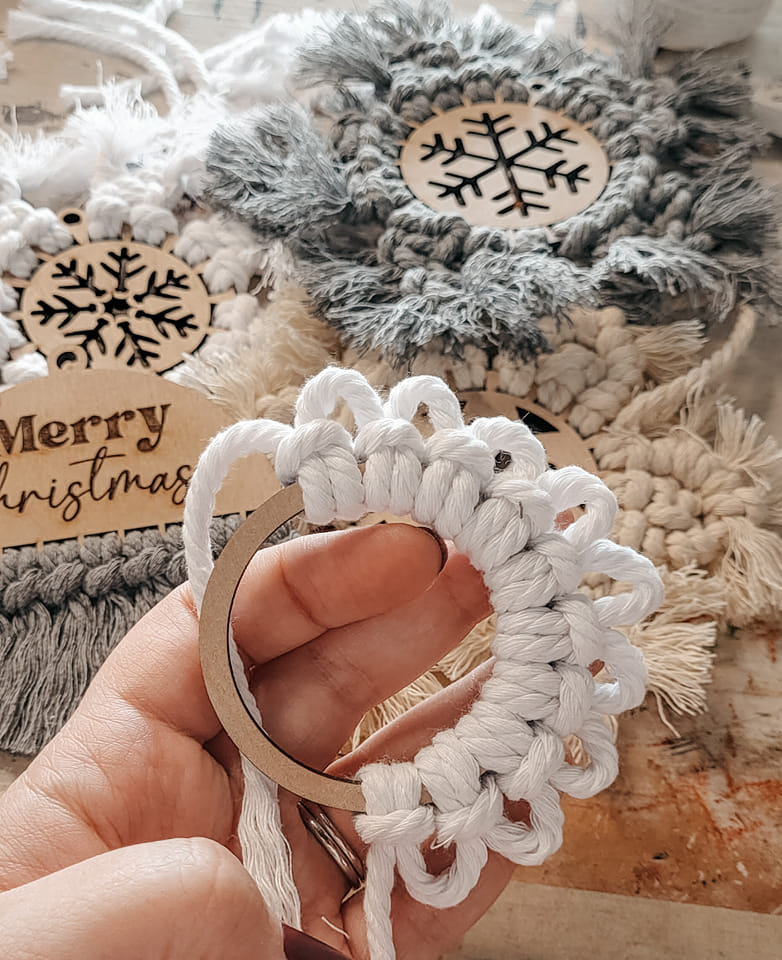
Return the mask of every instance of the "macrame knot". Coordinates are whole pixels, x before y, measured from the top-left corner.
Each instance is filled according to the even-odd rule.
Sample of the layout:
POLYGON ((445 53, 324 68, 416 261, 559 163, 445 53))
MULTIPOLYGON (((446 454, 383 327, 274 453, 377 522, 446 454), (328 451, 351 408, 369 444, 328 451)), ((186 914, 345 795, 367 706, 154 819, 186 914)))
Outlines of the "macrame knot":
POLYGON ((436 848, 478 840, 484 842, 486 838, 503 817, 503 795, 493 776, 486 776, 479 784, 479 788, 472 803, 456 806, 451 810, 444 810, 440 807, 435 819, 437 840, 432 846, 436 848))
POLYGON ((561 768, 564 762, 564 747, 560 738, 554 732, 539 726, 532 728, 532 736, 528 751, 524 757, 517 761, 514 767, 506 773, 498 773, 497 782, 504 795, 511 801, 525 799, 534 810, 536 801, 555 772, 561 768))
POLYGON ((362 768, 357 775, 362 785, 367 802, 367 813, 356 818, 356 826, 364 842, 394 847, 400 843, 409 843, 415 846, 426 841, 434 833, 434 812, 432 807, 420 805, 421 781, 413 763, 392 765, 374 764, 362 768))
POLYGON ((413 762, 438 811, 454 811, 471 805, 479 798, 482 789, 480 765, 453 729, 437 733, 430 745, 422 748, 417 754, 413 762))
POLYGON ((542 444, 522 421, 511 421, 503 417, 494 418, 478 418, 471 423, 469 428, 473 436, 478 440, 485 443, 494 457, 502 453, 510 455, 515 471, 526 479, 535 480, 547 469, 547 460, 545 450, 542 444))
POLYGON ((400 517, 409 513, 413 506, 415 495, 420 485, 426 453, 424 442, 419 431, 407 420, 386 418, 363 425, 356 434, 355 453, 359 461, 365 463, 364 482, 367 510, 379 512, 388 511, 400 517))
POLYGON ((285 485, 298 481, 301 486, 307 516, 313 523, 325 525, 338 516, 351 520, 359 519, 365 511, 362 479, 353 453, 350 435, 340 424, 329 420, 316 420, 297 427, 280 444, 275 455, 275 468, 280 481, 285 485))
POLYGON ((415 499, 415 509, 422 522, 434 524, 445 538, 456 538, 478 502, 482 490, 493 476, 494 460, 485 445, 473 439, 462 431, 445 429, 438 431, 426 441, 426 454, 428 465, 424 471, 420 487, 415 499))
MULTIPOLYGON (((570 643, 572 660, 582 666, 588 666, 600 658, 604 630, 594 610, 594 604, 584 595, 577 593, 570 593, 551 602, 551 619, 561 618, 563 633, 563 642, 570 643)), ((554 627, 553 623, 544 625, 549 631, 553 631, 554 627)), ((565 659, 560 654, 556 659, 565 659)))

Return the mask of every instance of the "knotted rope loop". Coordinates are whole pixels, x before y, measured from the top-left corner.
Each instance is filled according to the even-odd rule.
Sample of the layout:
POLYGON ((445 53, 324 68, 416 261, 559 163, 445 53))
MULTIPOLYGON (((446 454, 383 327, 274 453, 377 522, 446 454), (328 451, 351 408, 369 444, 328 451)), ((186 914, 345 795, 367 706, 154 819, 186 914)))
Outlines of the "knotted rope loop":
POLYGON ((183 527, 183 541, 186 551, 189 579, 196 606, 199 611, 208 580, 213 568, 210 534, 210 522, 215 509, 216 496, 234 462, 247 456, 258 453, 267 455, 274 454, 283 441, 293 433, 289 426, 272 421, 243 421, 227 428, 215 437, 201 455, 189 486, 185 505, 183 527))
POLYGON ((463 429, 443 428, 427 439, 425 444, 427 464, 414 504, 414 513, 421 522, 435 526, 443 537, 454 539, 472 514, 483 490, 493 475, 494 461, 485 445, 476 441, 463 429))
POLYGON ((421 480, 426 454, 424 441, 418 430, 407 420, 384 418, 364 425, 358 430, 355 441, 355 453, 358 460, 365 463, 364 482, 367 510, 379 512, 388 511, 403 517, 411 511, 421 480))
POLYGON ((451 428, 460 429, 464 428, 460 402, 444 382, 433 376, 422 375, 405 379, 392 388, 385 406, 388 416, 413 421, 421 404, 426 404, 430 423, 435 430, 439 430, 451 428))
POLYGON ((334 421, 319 419, 298 425, 278 446, 275 459, 275 469, 283 486, 297 481, 301 485, 306 515, 313 524, 327 524, 337 517, 348 520, 357 520, 366 512, 362 479, 353 451, 352 440, 346 429, 334 421))
POLYGON ((319 376, 308 381, 302 389, 296 403, 294 426, 298 427, 317 420, 325 420, 333 411, 339 399, 343 399, 353 415, 356 424, 359 428, 368 423, 381 419, 383 412, 382 405, 377 394, 361 374, 351 370, 329 367, 319 376))
POLYGON ((615 496, 601 480, 577 466, 569 466, 541 475, 540 486, 550 494, 557 513, 585 504, 585 514, 565 531, 564 536, 579 549, 583 549, 595 540, 605 538, 609 536, 618 507, 615 496))
POLYGON ((544 447, 527 426, 521 421, 511 421, 503 417, 494 418, 478 418, 470 424, 469 430, 475 438, 486 444, 494 457, 501 453, 509 454, 514 468, 524 477, 533 480, 540 476, 547 469, 547 460, 544 447))
POLYGON ((660 580, 648 574, 655 568, 649 559, 627 547, 621 546, 607 540, 594 542, 585 552, 584 561, 592 571, 603 573, 613 578, 629 581, 633 587, 633 591, 611 597, 604 597, 595 601, 595 609, 601 623, 607 626, 627 625, 643 619, 658 608, 663 598, 663 588, 660 580))

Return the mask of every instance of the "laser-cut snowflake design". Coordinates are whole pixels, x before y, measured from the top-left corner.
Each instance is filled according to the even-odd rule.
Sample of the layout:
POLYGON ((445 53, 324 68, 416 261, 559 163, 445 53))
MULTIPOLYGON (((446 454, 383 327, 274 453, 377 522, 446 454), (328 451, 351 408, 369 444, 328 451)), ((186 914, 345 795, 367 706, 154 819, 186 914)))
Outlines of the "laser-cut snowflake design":
POLYGON ((72 212, 62 219, 73 230, 76 245, 52 257, 39 251, 40 266, 29 281, 14 282, 22 291, 17 317, 30 341, 46 356, 50 366, 96 368, 122 366, 141 371, 162 372, 178 364, 185 354, 196 350, 210 330, 212 306, 217 298, 210 295, 198 273, 171 253, 176 238, 170 237, 158 248, 124 237, 118 241, 88 242, 80 214, 72 212))
POLYGON ((434 117, 417 129, 405 143, 399 160, 403 176, 411 190, 428 205, 438 210, 458 212, 475 225, 515 227, 538 226, 553 223, 586 207, 600 194, 608 178, 608 164, 598 143, 584 127, 556 113, 527 104, 495 103, 458 107, 434 117))

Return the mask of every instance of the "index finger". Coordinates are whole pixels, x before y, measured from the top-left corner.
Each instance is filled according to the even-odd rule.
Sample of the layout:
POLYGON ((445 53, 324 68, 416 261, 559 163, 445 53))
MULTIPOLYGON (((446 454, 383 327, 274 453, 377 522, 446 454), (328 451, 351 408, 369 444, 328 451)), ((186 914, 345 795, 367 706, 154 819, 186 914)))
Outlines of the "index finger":
MULTIPOLYGON (((332 629, 379 615, 423 594, 440 571, 442 556, 438 541, 425 530, 405 524, 394 524, 313 535, 263 550, 254 557, 238 589, 232 619, 236 641, 255 663, 264 663, 332 629)), ((186 586, 169 595, 138 623, 111 655, 94 682, 90 698, 106 693, 132 704, 143 713, 201 741, 214 737, 221 727, 210 702, 202 679, 198 647, 198 620, 190 591, 186 586)))

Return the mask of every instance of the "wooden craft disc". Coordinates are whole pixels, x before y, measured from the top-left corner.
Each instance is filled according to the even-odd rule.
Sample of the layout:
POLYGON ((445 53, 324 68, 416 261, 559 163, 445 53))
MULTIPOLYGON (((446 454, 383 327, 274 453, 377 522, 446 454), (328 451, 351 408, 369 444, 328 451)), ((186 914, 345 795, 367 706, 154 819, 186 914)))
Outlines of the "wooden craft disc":
POLYGON ((416 197, 435 211, 458 214, 474 226, 510 228, 539 227, 557 223, 587 208, 599 197, 610 177, 610 164, 600 144, 586 127, 564 115, 527 103, 504 102, 500 100, 464 105, 436 114, 414 130, 402 146, 399 165, 405 183, 416 197))
MULTIPOLYGON (((200 619, 200 646, 202 669, 208 694, 219 719, 231 739, 244 756, 270 778, 294 794, 326 806, 358 812, 365 812, 365 801, 360 784, 355 781, 338 779, 301 764, 276 745, 245 707, 233 676, 229 653, 229 625, 234 598, 242 576, 258 548, 277 529, 303 511, 302 490, 295 484, 281 490, 264 503, 239 527, 217 560, 205 592, 200 619)), ((532 402, 496 392, 496 375, 491 374, 485 390, 465 391, 460 394, 466 421, 478 416, 502 416, 525 420, 539 436, 553 465, 577 464, 594 472, 595 463, 587 446, 566 423, 532 402)), ((388 514, 370 514, 360 523, 375 523, 401 519, 388 514)), ((424 790, 421 803, 429 802, 430 798, 424 790)))
POLYGON ((21 325, 29 341, 46 357, 51 371, 69 368, 129 368, 137 371, 161 373, 181 363, 183 355, 195 352, 210 331, 213 305, 224 295, 210 295, 198 271, 173 254, 176 237, 168 236, 159 247, 133 240, 127 227, 119 240, 90 242, 83 213, 75 209, 61 211, 60 219, 73 235, 74 245, 53 256, 38 250, 39 266, 28 280, 8 276, 3 279, 21 291, 19 309, 12 315, 21 325))

